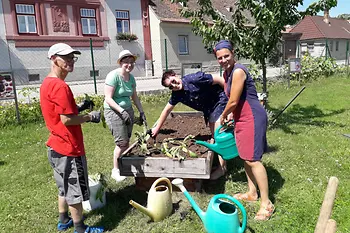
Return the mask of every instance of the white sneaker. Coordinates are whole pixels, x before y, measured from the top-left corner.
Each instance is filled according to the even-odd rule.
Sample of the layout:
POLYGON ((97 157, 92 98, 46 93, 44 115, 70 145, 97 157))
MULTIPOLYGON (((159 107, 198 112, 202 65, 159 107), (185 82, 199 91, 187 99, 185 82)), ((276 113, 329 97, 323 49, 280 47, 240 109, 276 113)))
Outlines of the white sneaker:
POLYGON ((115 168, 112 169, 111 177, 117 181, 115 182, 120 182, 124 180, 125 178, 126 180, 126 176, 121 176, 120 174, 120 170, 115 168))

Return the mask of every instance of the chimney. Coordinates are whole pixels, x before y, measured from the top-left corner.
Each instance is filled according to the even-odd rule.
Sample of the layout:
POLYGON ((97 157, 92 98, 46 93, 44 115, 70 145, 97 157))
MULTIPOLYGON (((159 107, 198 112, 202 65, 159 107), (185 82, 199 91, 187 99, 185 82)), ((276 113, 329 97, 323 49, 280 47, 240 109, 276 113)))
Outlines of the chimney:
POLYGON ((331 23, 329 21, 329 9, 325 9, 324 12, 324 17, 323 21, 327 24, 331 23))

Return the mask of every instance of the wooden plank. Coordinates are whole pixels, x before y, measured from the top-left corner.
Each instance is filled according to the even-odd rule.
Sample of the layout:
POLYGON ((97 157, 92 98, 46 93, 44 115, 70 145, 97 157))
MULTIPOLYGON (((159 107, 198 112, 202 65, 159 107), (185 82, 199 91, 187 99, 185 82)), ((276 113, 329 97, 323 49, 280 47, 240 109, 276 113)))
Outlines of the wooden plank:
POLYGON ((198 111, 174 111, 170 113, 170 117, 181 116, 203 116, 203 113, 198 111))
POLYGON ((330 177, 327 187, 323 202, 321 208, 319 216, 314 233, 324 233, 327 225, 327 222, 330 218, 335 198, 335 196, 339 181, 338 178, 333 176, 334 177, 330 177))
POLYGON ((326 228, 324 232, 327 233, 336 233, 337 226, 336 225, 336 221, 332 219, 329 219, 327 222, 326 228))

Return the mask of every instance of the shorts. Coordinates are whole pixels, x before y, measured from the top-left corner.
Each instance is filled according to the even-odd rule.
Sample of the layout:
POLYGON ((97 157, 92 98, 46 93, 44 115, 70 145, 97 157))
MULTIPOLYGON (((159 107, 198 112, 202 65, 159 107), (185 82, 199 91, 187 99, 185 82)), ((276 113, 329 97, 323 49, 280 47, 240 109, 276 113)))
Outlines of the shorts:
POLYGON ((132 134, 134 119, 134 112, 132 108, 125 109, 130 116, 131 120, 131 124, 127 125, 125 125, 121 117, 120 113, 111 109, 106 109, 104 110, 104 114, 106 121, 106 123, 112 134, 114 138, 115 143, 118 145, 122 143, 130 142, 129 141, 130 139, 132 134))
POLYGON ((82 201, 89 200, 89 194, 90 196, 88 181, 88 176, 87 167, 86 156, 77 156, 79 157, 71 156, 66 156, 58 153, 51 148, 48 148, 48 159, 50 164, 54 171, 54 178, 59 191, 58 195, 61 197, 64 197, 68 205, 72 205, 82 203, 82 201))
POLYGON ((220 117, 226 106, 226 103, 218 103, 214 108, 212 112, 210 113, 208 121, 210 122, 208 123, 214 123, 219 121, 220 119, 220 117))

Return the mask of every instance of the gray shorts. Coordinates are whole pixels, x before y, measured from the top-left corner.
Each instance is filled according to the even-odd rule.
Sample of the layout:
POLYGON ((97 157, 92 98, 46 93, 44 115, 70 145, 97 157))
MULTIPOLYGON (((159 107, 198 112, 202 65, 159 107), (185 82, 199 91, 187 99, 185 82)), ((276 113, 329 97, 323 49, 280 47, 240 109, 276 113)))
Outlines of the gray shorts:
POLYGON ((106 124, 107 124, 114 138, 115 143, 118 145, 129 142, 130 139, 132 134, 134 119, 134 112, 132 108, 128 108, 130 109, 125 109, 128 113, 130 115, 131 121, 132 121, 130 125, 125 125, 121 117, 120 113, 111 109, 105 109, 104 111, 104 115, 106 120, 106 124))
POLYGON ((58 153, 51 148, 48 148, 48 159, 50 164, 54 171, 54 176, 59 193, 58 194, 59 196, 64 197, 68 205, 72 205, 81 203, 83 201, 89 200, 89 194, 90 196, 88 181, 88 176, 87 167, 86 156, 81 156, 75 157, 62 155, 58 153))

